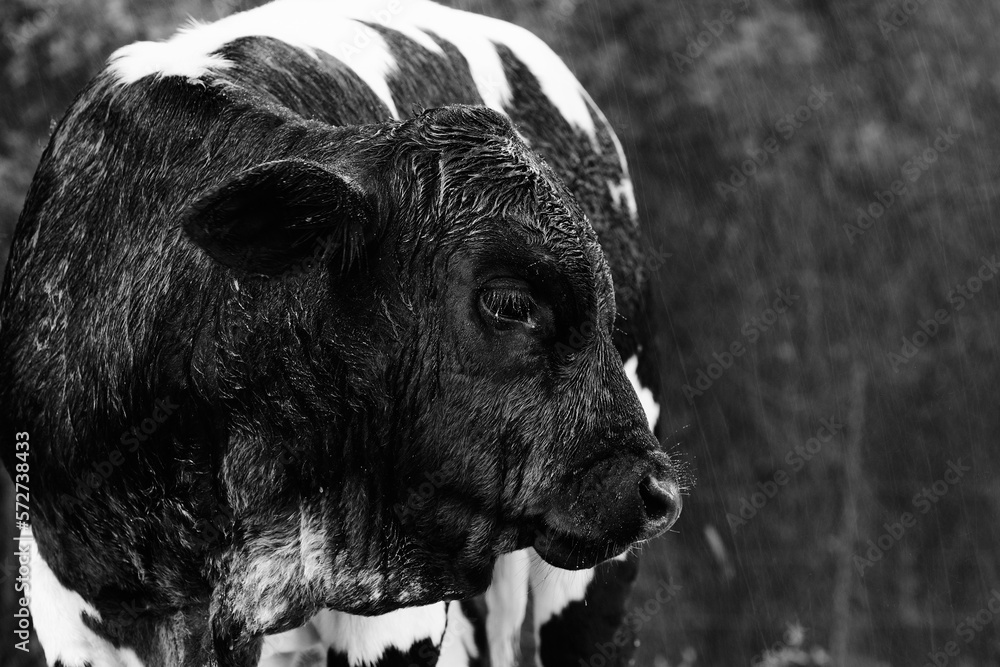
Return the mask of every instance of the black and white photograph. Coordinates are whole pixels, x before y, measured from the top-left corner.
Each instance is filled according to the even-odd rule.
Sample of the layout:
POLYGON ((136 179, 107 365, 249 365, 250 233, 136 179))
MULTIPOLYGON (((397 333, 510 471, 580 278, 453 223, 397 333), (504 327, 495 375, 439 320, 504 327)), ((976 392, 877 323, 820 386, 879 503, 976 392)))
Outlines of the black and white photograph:
POLYGON ((1000 667, 1000 219, 1000 2, 942 0, 0 0, 0 663, 0 667, 1000 667))

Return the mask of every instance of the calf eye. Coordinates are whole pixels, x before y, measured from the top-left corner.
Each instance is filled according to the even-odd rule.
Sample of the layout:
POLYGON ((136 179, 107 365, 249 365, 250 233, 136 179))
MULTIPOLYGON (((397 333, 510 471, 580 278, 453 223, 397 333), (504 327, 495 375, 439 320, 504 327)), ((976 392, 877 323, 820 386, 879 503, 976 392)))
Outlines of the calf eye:
POLYGON ((480 294, 479 307, 485 319, 497 329, 509 329, 517 325, 525 325, 534 329, 537 325, 537 305, 526 288, 515 286, 494 286, 486 289, 480 294))

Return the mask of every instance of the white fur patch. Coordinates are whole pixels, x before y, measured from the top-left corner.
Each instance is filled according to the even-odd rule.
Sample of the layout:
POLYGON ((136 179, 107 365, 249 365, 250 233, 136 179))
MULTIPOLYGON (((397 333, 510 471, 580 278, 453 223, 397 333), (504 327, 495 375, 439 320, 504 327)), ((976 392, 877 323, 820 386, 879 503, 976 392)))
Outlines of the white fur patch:
POLYGON ((510 87, 503 73, 502 64, 491 42, 502 44, 510 49, 537 79, 542 91, 568 122, 587 133, 597 150, 596 129, 587 104, 587 94, 565 64, 543 41, 528 30, 500 20, 444 7, 435 3, 419 0, 404 5, 414 10, 405 17, 423 29, 434 32, 455 45, 467 60, 480 93, 486 105, 502 112, 511 95, 510 87))
POLYGON ((488 612, 486 629, 492 667, 513 667, 517 664, 520 642, 520 633, 526 611, 530 565, 528 549, 502 555, 495 563, 491 585, 485 594, 485 598, 488 612))
POLYGON ((232 63, 213 53, 234 40, 249 36, 271 37, 300 48, 315 56, 315 50, 322 50, 350 66, 392 112, 393 117, 398 117, 387 82, 387 75, 395 63, 383 38, 377 33, 347 15, 346 8, 356 3, 325 2, 318 0, 283 0, 229 16, 210 24, 193 23, 164 42, 138 42, 118 49, 110 58, 110 71, 121 83, 129 84, 149 75, 163 76, 178 75, 195 82, 214 70, 225 70, 232 63))
POLYGON ((300 517, 299 547, 304 580, 311 583, 326 581, 330 578, 329 558, 326 551, 327 536, 323 529, 322 522, 312 518, 311 513, 305 510, 301 510, 300 517))
POLYGON ((632 181, 626 174, 619 183, 609 179, 607 183, 612 200, 617 207, 624 210, 632 221, 637 222, 638 218, 637 206, 632 181))
POLYGON ((426 0, 362 0, 335 2, 324 0, 278 0, 273 3, 232 15, 210 24, 194 23, 164 42, 138 42, 118 49, 109 60, 109 72, 122 84, 131 84, 146 76, 182 76, 194 82, 214 71, 224 70, 232 64, 214 53, 230 41, 247 36, 271 36, 315 55, 316 50, 324 51, 352 68, 389 108, 394 118, 399 118, 386 80, 397 64, 381 36, 361 22, 379 24, 400 32, 435 53, 443 53, 428 33, 432 32, 455 45, 467 62, 480 95, 487 106, 502 112, 512 96, 495 43, 505 44, 532 71, 547 98, 570 123, 587 133, 596 147, 596 130, 588 106, 589 97, 560 58, 536 36, 526 30, 503 21, 448 8, 426 0))
POLYGON ((479 657, 479 652, 475 642, 475 630, 472 624, 465 616, 458 602, 453 602, 448 605, 448 624, 444 639, 441 645, 437 667, 468 667, 472 659, 479 657))
POLYGON ((348 656, 351 667, 376 663, 388 648, 394 647, 405 653, 419 640, 429 639, 437 646, 442 640, 446 624, 445 603, 441 602, 430 605, 399 609, 383 615, 370 617, 359 616, 328 610, 320 611, 311 621, 322 643, 348 656))
POLYGON ((472 624, 464 615, 458 602, 448 604, 446 631, 441 625, 443 603, 418 608, 406 609, 375 617, 364 617, 323 610, 301 627, 264 638, 261 657, 257 667, 318 667, 327 665, 327 647, 346 653, 351 665, 374 664, 386 649, 393 646, 403 651, 408 649, 417 641, 428 638, 437 646, 440 641, 438 667, 468 667, 471 658, 479 657, 472 624))
POLYGON ((258 667, 288 667, 325 666, 327 662, 327 647, 320 639, 318 633, 311 620, 304 625, 298 628, 274 635, 265 636, 262 643, 261 657, 258 663, 258 667))
POLYGON ((638 361, 637 355, 634 355, 625 362, 625 371, 637 394, 641 404, 647 416, 651 431, 655 428, 660 412, 660 407, 653 397, 652 391, 642 385, 637 375, 638 361))
POLYGON ((51 665, 58 660, 66 667, 82 667, 86 664, 113 667, 142 667, 143 663, 133 650, 127 648, 117 649, 110 643, 93 632, 83 621, 82 615, 86 614, 95 620, 100 621, 100 614, 77 593, 62 586, 39 553, 30 528, 22 529, 21 535, 26 540, 30 539, 30 587, 29 606, 36 634, 45 652, 47 663, 51 665))
POLYGON ((530 583, 533 595, 533 615, 536 646, 539 641, 541 627, 552 618, 558 615, 572 602, 584 599, 587 588, 594 576, 594 569, 564 570, 547 564, 532 548, 529 552, 530 564, 530 583))

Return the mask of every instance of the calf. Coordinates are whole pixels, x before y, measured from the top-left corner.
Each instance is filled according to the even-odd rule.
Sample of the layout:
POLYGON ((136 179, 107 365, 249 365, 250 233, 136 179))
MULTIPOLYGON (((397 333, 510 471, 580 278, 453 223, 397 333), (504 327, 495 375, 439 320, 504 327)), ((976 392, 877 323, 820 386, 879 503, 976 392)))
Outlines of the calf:
POLYGON ((535 37, 508 24, 422 2, 348 7, 314 0, 282 0, 158 42, 125 46, 79 96, 53 134, 35 176, 16 233, 0 302, 1 431, 31 433, 34 624, 51 664, 254 664, 268 635, 265 660, 302 651, 303 634, 344 662, 470 660, 488 649, 494 664, 510 664, 530 582, 541 655, 583 595, 609 595, 620 616, 622 582, 635 575, 632 561, 610 561, 610 589, 588 568, 666 530, 678 518, 682 477, 651 433, 658 412, 651 393, 636 383, 655 374, 652 340, 643 316, 645 282, 632 192, 620 147, 603 116, 558 58, 535 37), (485 621, 471 603, 445 603, 481 595, 493 579, 485 621), (583 569, 544 592, 555 568, 583 569), (475 644, 476 624, 491 643, 475 644))

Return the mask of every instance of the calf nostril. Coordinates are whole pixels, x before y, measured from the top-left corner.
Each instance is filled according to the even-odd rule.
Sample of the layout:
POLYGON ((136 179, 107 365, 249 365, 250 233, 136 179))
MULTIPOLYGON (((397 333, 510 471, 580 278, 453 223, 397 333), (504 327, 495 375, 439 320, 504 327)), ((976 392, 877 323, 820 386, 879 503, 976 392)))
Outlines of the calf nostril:
POLYGON ((648 475, 639 483, 639 490, 643 503, 645 512, 649 520, 655 522, 665 521, 667 528, 674 523, 680 514, 682 504, 679 489, 674 482, 660 480, 652 475, 648 475))

